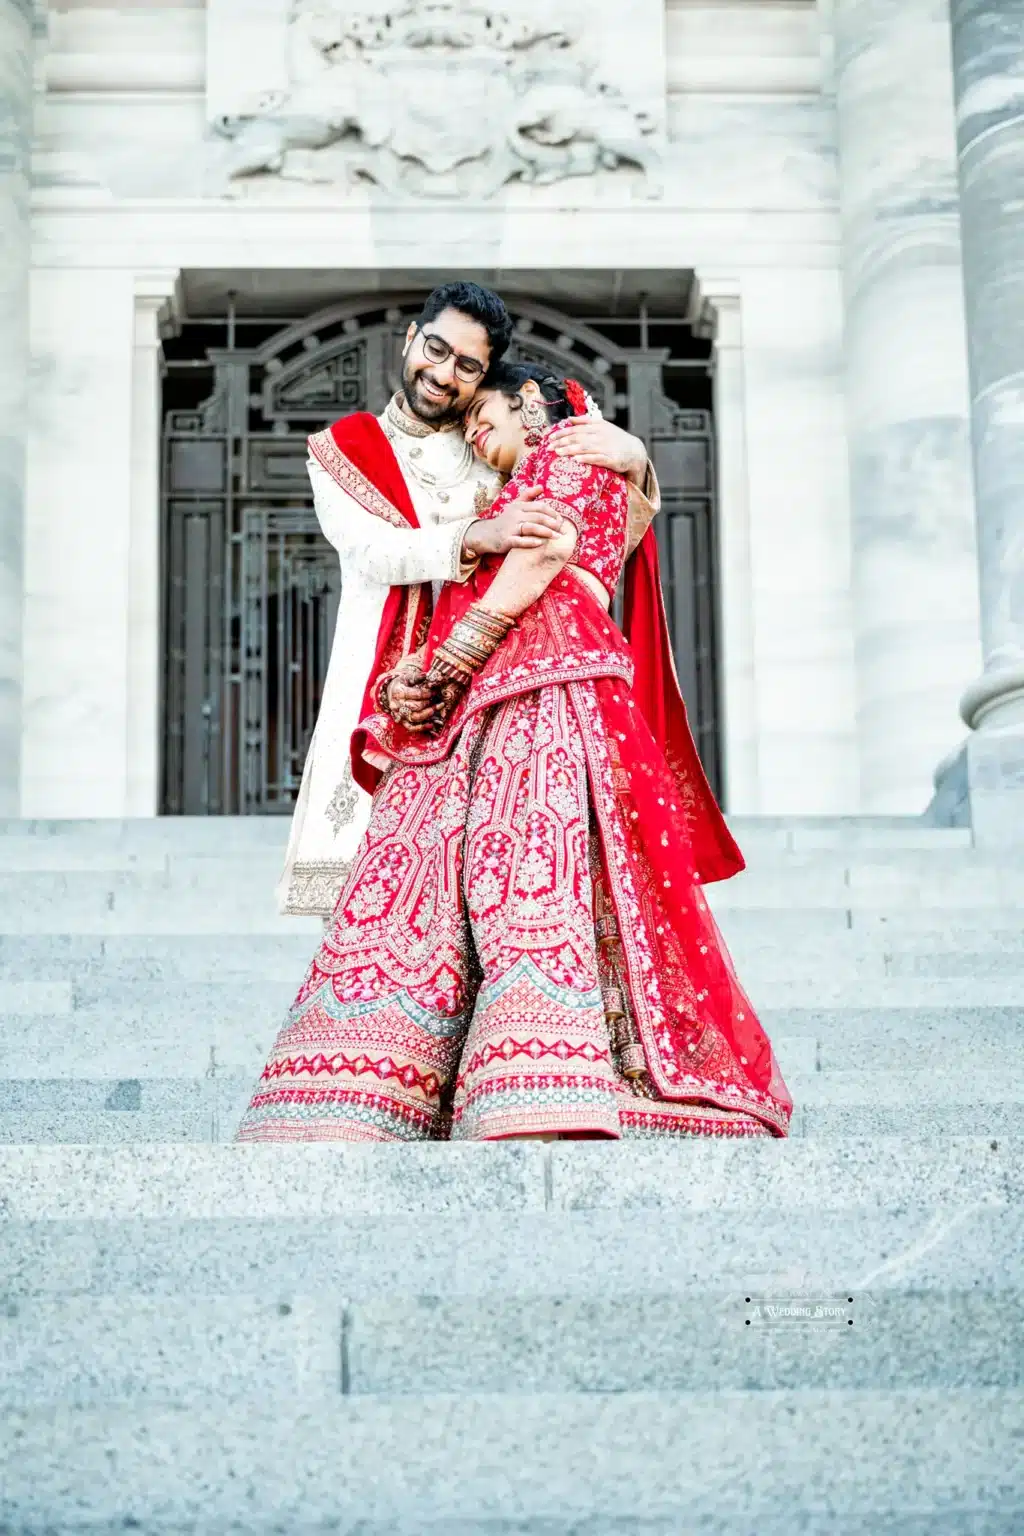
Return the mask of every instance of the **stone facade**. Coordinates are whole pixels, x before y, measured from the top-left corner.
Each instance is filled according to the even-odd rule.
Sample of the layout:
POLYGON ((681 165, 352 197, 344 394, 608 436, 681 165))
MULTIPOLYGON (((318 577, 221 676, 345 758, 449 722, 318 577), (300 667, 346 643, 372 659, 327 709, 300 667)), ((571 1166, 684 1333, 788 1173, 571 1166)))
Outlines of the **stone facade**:
MULTIPOLYGON (((727 806, 736 813, 922 812, 937 764, 962 743, 958 700, 983 667, 1020 668, 1019 626, 1001 528, 1020 465, 1009 434, 976 452, 983 605, 980 618, 967 426, 998 399, 1004 424, 1020 359, 1007 266, 1022 224, 1011 216, 994 253, 988 224, 1000 215, 996 176, 1014 174, 1014 93, 985 83, 982 54, 1002 81, 1019 80, 1019 0, 955 4, 952 34, 944 0, 648 0, 551 9, 375 0, 360 6, 272 0, 96 7, 66 0, 37 15, 28 371, 19 360, 29 238, 18 174, 0 181, 0 228, 14 257, 0 299, 5 455, 0 494, 0 570, 24 617, 0 645, 0 775, 28 817, 147 815, 158 809, 159 657, 158 342, 180 308, 182 273, 267 270, 298 284, 342 268, 375 289, 402 270, 491 272, 599 267, 694 272, 700 322, 714 328, 720 485, 721 657, 727 806), (979 223, 965 234, 971 386, 963 323, 960 203, 979 223), (951 35, 961 109, 958 180, 951 35)), ((18 46, 2 50, 6 131, 22 133, 30 111, 27 0, 0 0, 0 22, 18 46)))

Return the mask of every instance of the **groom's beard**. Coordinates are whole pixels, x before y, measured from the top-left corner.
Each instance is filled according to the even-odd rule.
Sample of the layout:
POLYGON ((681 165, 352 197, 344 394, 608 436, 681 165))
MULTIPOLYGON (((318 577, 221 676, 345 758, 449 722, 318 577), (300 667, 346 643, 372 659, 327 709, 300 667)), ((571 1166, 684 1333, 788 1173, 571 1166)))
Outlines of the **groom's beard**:
POLYGON ((407 366, 403 371, 403 387, 406 404, 410 412, 425 423, 436 427, 445 426, 461 419, 463 412, 457 388, 441 385, 431 376, 429 368, 414 372, 407 366), (446 391, 446 400, 436 400, 425 395, 420 386, 420 379, 425 375, 430 377, 431 383, 446 391))

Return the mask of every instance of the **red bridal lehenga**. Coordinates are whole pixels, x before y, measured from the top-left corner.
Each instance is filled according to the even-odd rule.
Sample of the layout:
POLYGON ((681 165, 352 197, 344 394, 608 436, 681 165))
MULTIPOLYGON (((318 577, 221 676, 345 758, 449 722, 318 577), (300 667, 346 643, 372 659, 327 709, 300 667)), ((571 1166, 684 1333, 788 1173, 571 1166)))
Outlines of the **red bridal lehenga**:
MULTIPOLYGON (((744 868, 700 767, 673 673, 652 529, 626 564, 624 637, 594 593, 616 589, 627 546, 627 489, 621 477, 553 453, 554 426, 495 501, 492 516, 528 485, 539 484, 579 530, 575 557, 493 653, 439 735, 419 737, 369 709, 353 740, 353 772, 375 796, 369 827, 331 920, 236 1133, 236 1140, 492 1140, 530 1132, 619 1137, 786 1135, 793 1104, 765 1034, 744 994, 704 896, 703 885, 744 868)), ((380 446, 367 422, 351 418, 320 437, 320 455, 352 489, 353 476, 408 521, 415 519, 396 465, 379 469, 380 446)), ((375 678, 423 636, 425 593, 394 588, 382 624, 375 678)), ((444 587, 426 637, 426 659, 472 602, 484 595, 500 563, 486 560, 469 582, 444 587)))

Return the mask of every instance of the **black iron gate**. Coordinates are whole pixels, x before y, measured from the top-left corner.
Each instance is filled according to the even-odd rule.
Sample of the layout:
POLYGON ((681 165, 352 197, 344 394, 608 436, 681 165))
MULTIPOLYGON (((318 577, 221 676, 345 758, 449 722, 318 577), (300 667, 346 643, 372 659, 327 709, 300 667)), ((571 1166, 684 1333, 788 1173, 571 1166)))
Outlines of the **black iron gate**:
MULTIPOLYGON (((306 473, 306 435, 339 415, 362 409, 378 413, 399 384, 401 351, 408 322, 417 313, 422 294, 348 301, 281 328, 257 319, 225 323, 225 346, 204 346, 202 332, 177 347, 193 356, 171 356, 163 444, 165 583, 165 706, 164 811, 174 814, 258 814, 291 811, 326 675, 340 590, 337 556, 318 530, 306 473), (181 409, 182 377, 190 378, 198 402, 181 409)), ((645 313, 583 320, 524 301, 510 306, 517 325, 513 355, 543 361, 583 382, 606 413, 648 440, 661 483, 664 511, 657 521, 667 605, 680 680, 704 763, 715 786, 719 781, 715 640, 714 456, 705 357, 679 356, 674 341, 691 335, 677 319, 650 320, 645 313)))

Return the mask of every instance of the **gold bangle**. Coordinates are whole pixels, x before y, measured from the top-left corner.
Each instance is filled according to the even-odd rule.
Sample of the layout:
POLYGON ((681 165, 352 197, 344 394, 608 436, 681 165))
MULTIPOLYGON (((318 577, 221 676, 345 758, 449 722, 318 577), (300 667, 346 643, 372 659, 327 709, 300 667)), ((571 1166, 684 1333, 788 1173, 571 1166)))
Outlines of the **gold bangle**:
POLYGON ((431 672, 436 676, 455 681, 470 681, 477 669, 447 649, 446 645, 442 645, 435 653, 431 666, 431 672))
POLYGON ((501 611, 488 607, 484 602, 477 602, 467 611, 466 620, 472 619, 478 628, 486 633, 502 637, 515 625, 515 619, 501 611))
POLYGON ((463 617, 454 624, 450 633, 435 651, 431 666, 434 680, 442 679, 465 687, 485 664, 507 635, 516 622, 510 616, 499 613, 475 602, 463 617))
POLYGON ((390 705, 389 692, 391 684, 395 679, 396 673, 384 674, 377 682, 375 686, 375 700, 378 710, 384 713, 390 713, 390 705))

